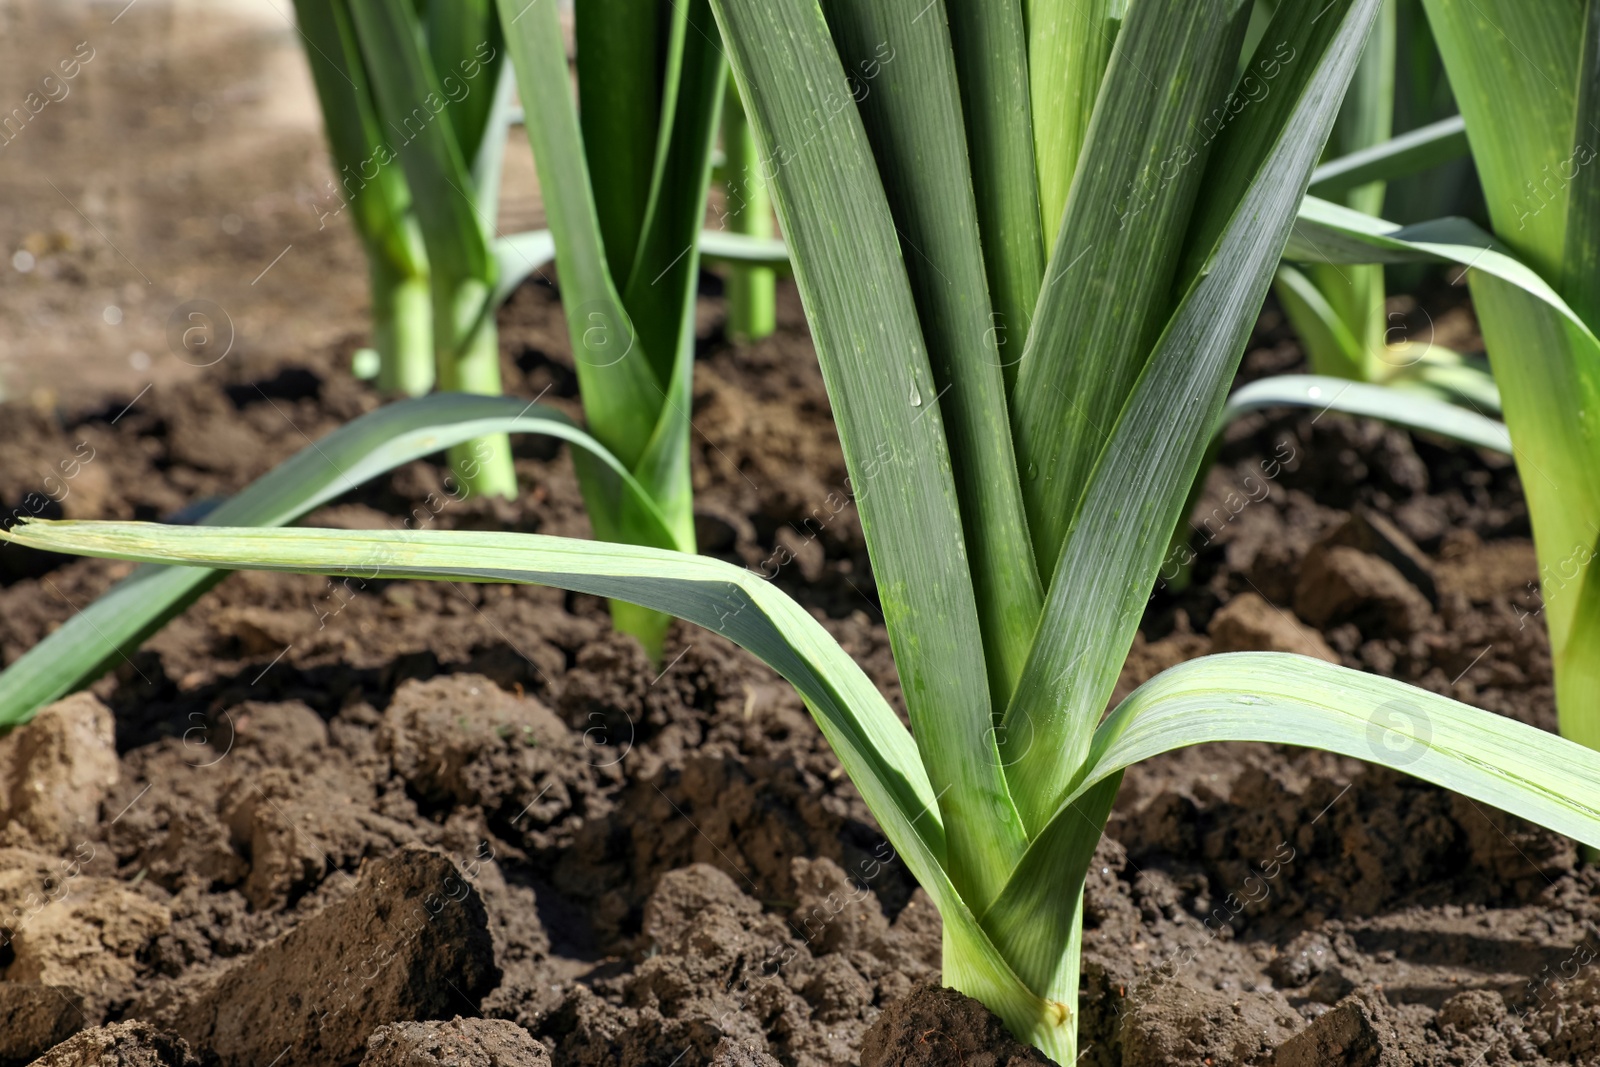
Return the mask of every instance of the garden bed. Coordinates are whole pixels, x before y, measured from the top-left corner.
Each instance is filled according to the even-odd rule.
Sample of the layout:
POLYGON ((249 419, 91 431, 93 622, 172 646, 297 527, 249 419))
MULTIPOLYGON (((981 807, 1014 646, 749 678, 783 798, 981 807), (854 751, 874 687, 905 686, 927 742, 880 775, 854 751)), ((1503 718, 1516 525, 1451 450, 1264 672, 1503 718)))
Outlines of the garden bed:
MULTIPOLYGON (((922 992, 907 1011, 893 1006, 939 974, 939 923, 787 684, 722 638, 678 623, 661 670, 610 629, 602 601, 540 588, 233 575, 91 690, 115 715, 115 754, 87 776, 106 715, 81 697, 12 759, 56 760, 59 794, 1 801, 36 813, 1 830, 0 910, 13 916, 0 974, 0 1061, 22 1063, 72 1031, 114 1020, 148 1019, 229 1064, 354 1064, 379 1025, 414 1018, 484 1017, 520 1023, 563 1065, 840 1064, 868 1061, 967 1064, 995 1032, 985 1012, 922 992)), ((1131 768, 1087 887, 1082 1063, 1109 1065, 1594 1063, 1600 1056, 1600 878, 1567 840, 1405 776, 1314 751, 1238 744, 1187 750, 1131 768)), ((1118 695, 1170 665, 1213 651, 1265 648, 1315 653, 1553 729, 1550 671, 1526 512, 1511 462, 1316 410, 1251 415, 1232 429, 1199 509, 1189 585, 1154 594, 1118 695)), ((724 341, 720 299, 703 297, 694 403, 697 530, 702 550, 761 571, 815 613, 899 708, 892 661, 819 372, 792 286, 781 293, 779 333, 750 347, 724 341)), ((223 361, 200 379, 58 418, 10 404, 0 422, 0 504, 45 516, 160 519, 230 491, 379 401, 346 371, 356 339, 289 363, 223 361)), ((438 463, 416 462, 311 516, 313 526, 507 529, 587 537, 589 529, 565 447, 526 437, 515 444, 522 497, 515 502, 455 499, 438 463)), ((54 558, 9 545, 0 552, 0 650, 9 662, 128 570, 122 563, 54 558)), ((565 324, 551 288, 525 285, 500 316, 507 391, 579 411, 565 324)), ((1298 367, 1298 350, 1269 307, 1247 352, 1240 380, 1298 367)), ((1473 331, 1456 289, 1430 296, 1434 319, 1473 331)), ((1372 744, 1398 742, 1375 717, 1372 744)))

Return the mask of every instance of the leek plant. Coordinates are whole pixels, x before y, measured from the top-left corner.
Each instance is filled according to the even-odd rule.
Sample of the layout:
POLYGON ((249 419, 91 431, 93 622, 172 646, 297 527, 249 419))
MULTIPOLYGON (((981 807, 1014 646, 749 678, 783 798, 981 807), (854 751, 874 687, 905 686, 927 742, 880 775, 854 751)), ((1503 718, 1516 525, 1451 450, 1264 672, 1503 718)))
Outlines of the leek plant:
MULTIPOLYGON (((413 210, 427 250, 438 389, 498 396, 502 392, 494 312, 499 266, 492 243, 505 138, 508 83, 501 77, 505 54, 491 0, 414 4, 412 0, 345 0, 379 122, 379 158, 397 158, 409 186, 413 210)), ((465 489, 472 493, 515 497, 516 485, 508 438, 498 435, 456 446, 450 453, 451 466, 465 489)))
POLYGON ((1600 584, 1591 565, 1600 547, 1600 259, 1600 5, 1592 0, 1570 0, 1529 6, 1503 0, 1426 0, 1426 9, 1462 113, 1495 236, 1457 218, 1400 227, 1320 201, 1307 200, 1294 242, 1301 256, 1342 262, 1452 261, 1464 265, 1504 410, 1505 421, 1528 505, 1539 564, 1543 612, 1550 637, 1561 733, 1595 749, 1600 744, 1600 584))
MULTIPOLYGON (((1185 498, 1380 0, 1283 0, 1246 60, 1273 70, 1274 91, 1205 137, 1203 120, 1227 107, 1251 6, 1241 0, 1135 0, 1103 29, 1117 45, 1079 52, 1077 132, 1040 141, 1028 118, 1055 85, 1025 76, 1036 56, 1017 1, 954 6, 907 0, 713 0, 713 9, 763 157, 829 392, 904 694, 910 729, 813 616, 751 570, 657 548, 504 533, 183 528, 134 523, 25 523, 7 536, 42 549, 171 564, 551 585, 640 604, 714 629, 762 658, 796 687, 901 858, 943 916, 943 980, 991 1006, 1015 1033, 1064 1065, 1076 1062, 1083 879, 1126 766, 1159 753, 1205 741, 1250 740, 1310 745, 1391 765, 1591 843, 1600 843, 1600 752, 1398 682, 1287 654, 1206 656, 1158 675, 1104 715, 1185 498), (1011 331, 1021 356, 1002 361, 994 290, 1016 302, 1031 287, 1031 326, 1011 331), (1046 229, 1038 203, 1068 173, 1059 223, 1046 229), (853 93, 851 79, 872 56, 883 64, 869 94, 853 93), (980 207, 977 188, 1007 190, 1003 202, 980 207)), ((530 58, 557 55, 561 31, 554 4, 533 4, 513 23, 505 0, 511 48, 525 79, 530 58)), ((1075 17, 1084 0, 1031 0, 1028 26, 1075 17)))
MULTIPOLYGON (((1230 403, 1228 412, 1252 410, 1269 398, 1280 404, 1328 408, 1375 417, 1482 447, 1484 434, 1503 438, 1503 429, 1488 424, 1500 408, 1499 393, 1482 359, 1448 349, 1431 338, 1411 339, 1387 310, 1384 264, 1297 262, 1281 265, 1273 289, 1305 352, 1311 374, 1278 377, 1255 383, 1251 396, 1230 403), (1367 386, 1389 385, 1398 391, 1385 397, 1367 386), (1453 405, 1475 414, 1463 416, 1453 405)), ((1330 158, 1312 173, 1311 193, 1370 215, 1382 215, 1391 180, 1442 167, 1468 153, 1464 124, 1459 115, 1426 122, 1429 115, 1454 106, 1438 76, 1439 58, 1417 0, 1385 0, 1326 150, 1330 158), (1417 127, 1393 136, 1395 121, 1409 120, 1417 127)), ((1402 189, 1412 211, 1424 200, 1433 215, 1451 199, 1436 190, 1402 189)))
MULTIPOLYGON (((402 392, 425 391, 433 344, 422 348, 423 325, 444 307, 438 350, 468 357, 441 361, 440 383, 466 390, 402 401, 362 417, 316 442, 209 513, 203 524, 283 525, 400 464, 448 449, 466 488, 508 485, 509 471, 495 465, 505 433, 539 432, 569 441, 597 535, 692 551, 687 447, 693 294, 700 246, 719 262, 775 268, 788 262, 782 242, 714 231, 694 237, 704 209, 706 159, 724 76, 704 3, 668 17, 666 72, 635 87, 662 138, 650 183, 644 235, 627 286, 612 283, 565 73, 565 53, 548 52, 523 94, 541 105, 531 129, 552 229, 503 236, 488 244, 506 128, 514 120, 506 104, 502 37, 483 5, 396 5, 384 0, 337 0, 330 4, 304 4, 299 11, 331 144, 352 212, 373 261, 374 279, 389 277, 378 258, 400 248, 417 270, 436 260, 428 302, 408 287, 403 324, 386 333, 383 300, 374 292, 375 334, 404 344, 387 349, 385 379, 402 392), (474 383, 489 393, 494 311, 531 272, 549 262, 563 246, 563 287, 590 433, 546 406, 472 394, 474 383), (412 215, 403 212, 419 188, 433 191, 412 215), (391 115, 415 92, 418 108, 391 115), (476 145, 469 174, 461 144, 476 145), (427 250, 414 243, 419 230, 430 238, 427 250)), ((0 728, 25 722, 40 708, 87 683, 121 660, 224 576, 224 570, 141 568, 0 672, 0 728)), ((667 616, 622 603, 616 621, 658 659, 667 616)), ((606 105, 592 98, 591 118, 606 105)))
POLYGON ((372 312, 372 341, 378 357, 376 375, 381 390, 392 395, 420 396, 432 389, 435 378, 430 287, 426 251, 403 171, 388 150, 346 4, 340 1, 296 0, 296 15, 322 111, 325 130, 337 173, 330 205, 317 208, 321 227, 347 210, 368 259, 372 312))
MULTIPOLYGON (((559 35, 511 34, 508 41, 554 245, 587 428, 643 484, 652 506, 643 509, 637 496, 620 492, 611 472, 579 452, 573 455, 594 533, 601 540, 695 552, 689 455, 695 300, 700 267, 699 233, 706 210, 713 148, 726 80, 726 68, 707 0, 589 1, 576 7, 578 109, 570 87, 565 48, 559 35)), ((650 657, 658 662, 670 617, 621 599, 612 603, 614 625, 638 638, 650 657)), ((545 20, 521 4, 503 15, 521 25, 545 20)))
MULTIPOLYGON (((494 240, 500 172, 508 124, 508 79, 502 77, 504 52, 493 7, 487 0, 463 4, 437 0, 415 4, 399 0, 297 0, 296 11, 338 176, 330 207, 317 209, 322 225, 347 209, 367 251, 371 283, 375 372, 381 390, 392 395, 422 396, 432 388, 492 395, 501 393, 494 310, 523 278, 548 262, 553 250, 548 233, 534 232, 494 240)), ((469 492, 511 496, 516 492, 508 441, 499 436, 456 446, 450 458, 457 477, 469 492)), ((355 360, 356 373, 364 373, 364 351, 355 360)))

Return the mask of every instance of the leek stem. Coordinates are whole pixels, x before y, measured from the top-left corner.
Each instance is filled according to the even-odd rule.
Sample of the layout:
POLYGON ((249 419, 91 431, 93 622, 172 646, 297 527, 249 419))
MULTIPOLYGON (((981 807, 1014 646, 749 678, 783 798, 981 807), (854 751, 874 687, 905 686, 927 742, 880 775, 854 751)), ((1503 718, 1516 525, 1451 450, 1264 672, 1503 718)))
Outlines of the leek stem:
MULTIPOLYGON (((726 159, 727 228, 732 232, 759 238, 771 238, 774 234, 773 216, 767 184, 759 174, 760 154, 734 85, 730 78, 723 116, 723 134, 726 159)), ((738 341, 753 341, 770 335, 775 329, 775 298, 776 274, 772 268, 732 265, 727 280, 728 331, 738 341)))
POLYGON ((651 664, 656 667, 660 666, 664 657, 664 645, 666 633, 672 621, 672 616, 624 601, 608 600, 614 628, 617 632, 632 636, 639 641, 651 664))
POLYGON ((379 387, 387 395, 423 396, 432 389, 435 378, 431 294, 428 274, 404 270, 377 250, 369 250, 372 309, 373 346, 380 355, 379 387))
MULTIPOLYGON (((493 287, 477 279, 465 279, 451 292, 447 286, 435 285, 434 298, 435 332, 438 357, 438 382, 440 390, 496 396, 502 395, 497 332, 492 313, 479 315, 493 287)), ((515 500, 517 487, 508 438, 502 433, 455 445, 447 451, 454 474, 469 496, 496 495, 515 500)))

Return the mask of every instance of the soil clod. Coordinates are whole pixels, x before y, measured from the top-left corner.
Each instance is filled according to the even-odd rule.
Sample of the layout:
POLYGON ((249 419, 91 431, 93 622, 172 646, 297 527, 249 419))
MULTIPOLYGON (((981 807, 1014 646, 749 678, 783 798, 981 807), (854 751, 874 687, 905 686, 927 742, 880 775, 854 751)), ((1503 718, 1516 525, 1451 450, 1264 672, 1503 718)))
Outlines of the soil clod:
POLYGON ((482 996, 498 982, 485 910, 477 893, 447 856, 425 849, 409 847, 367 865, 350 893, 234 965, 161 1016, 196 1046, 212 1050, 229 1067, 273 1062, 283 1067, 311 1064, 333 1066, 357 1061, 375 1027, 385 1023, 454 1016, 464 1009, 476 1011, 482 996))
POLYGON ((906 998, 888 1007, 863 1036, 860 1067, 1047 1067, 1054 1061, 1012 1037, 1000 1020, 980 1002, 957 991, 934 984, 920 984, 906 998))
POLYGON ((381 1026, 371 1035, 361 1067, 550 1067, 550 1053, 522 1028, 506 1020, 465 1019, 459 1017, 445 1022, 403 1022, 381 1026))
POLYGON ((53 1048, 36 1060, 30 1067, 201 1067, 201 1061, 180 1036, 138 1020, 111 1024, 82 1032, 53 1048))

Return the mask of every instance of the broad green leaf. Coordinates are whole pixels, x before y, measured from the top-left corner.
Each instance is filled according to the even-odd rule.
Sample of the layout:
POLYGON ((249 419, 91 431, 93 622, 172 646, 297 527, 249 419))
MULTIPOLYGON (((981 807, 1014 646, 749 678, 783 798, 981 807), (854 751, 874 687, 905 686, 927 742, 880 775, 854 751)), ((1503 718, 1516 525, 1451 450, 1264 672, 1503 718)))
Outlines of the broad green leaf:
POLYGON ((1314 161, 1320 153, 1379 0, 1358 0, 1336 15, 1338 26, 1321 51, 1299 57, 1315 70, 1275 131, 1239 126, 1239 130, 1271 139, 1265 149, 1244 146, 1217 157, 1226 167, 1237 154, 1264 160, 1217 241, 1210 267, 1184 296, 1116 422, 1064 543, 1034 648, 1005 720, 1002 753, 1024 822, 1035 834, 1055 810, 1112 691, 1191 484, 1195 477, 1272 274, 1283 250, 1314 161))
POLYGON ((1172 307, 1171 284, 1210 147, 1201 122, 1226 99, 1245 22, 1241 0, 1141 0, 1130 8, 1109 66, 1040 296, 1014 391, 1012 420, 1029 526, 1040 574, 1048 588, 1065 534, 1096 461, 1172 307), (1159 85, 1147 71, 1163 72, 1159 85))
MULTIPOLYGON (((559 411, 513 398, 436 393, 428 397, 391 404, 356 419, 299 452, 206 515, 201 525, 283 526, 380 474, 487 433, 539 432, 568 441, 575 450, 593 453, 616 485, 615 492, 637 496, 642 513, 654 506, 624 467, 559 411)), ((0 727, 26 721, 36 710, 89 681, 136 650, 141 643, 224 577, 225 573, 188 567, 143 567, 53 631, 0 674, 0 727)))
POLYGON ((1219 421, 1223 426, 1249 412, 1279 406, 1313 408, 1378 419, 1416 431, 1434 434, 1476 447, 1511 455, 1512 441, 1503 424, 1455 404, 1392 387, 1317 375, 1281 375, 1258 380, 1237 389, 1229 397, 1219 421))
POLYGON ((1376 181, 1386 181, 1420 172, 1466 155, 1468 150, 1465 122, 1460 116, 1453 116, 1328 161, 1314 170, 1309 190, 1314 195, 1324 199, 1335 199, 1355 188, 1376 181))
MULTIPOLYGON (((1090 758, 1069 798, 1138 761, 1185 746, 1208 741, 1259 741, 1318 748, 1388 766, 1535 822, 1591 845, 1600 845, 1600 753, 1531 726, 1395 681, 1300 656, 1277 653, 1233 653, 1203 657, 1174 667, 1144 684, 1119 705, 1097 730, 1090 758)), ((1044 834, 1029 851, 1049 851, 1044 834)), ((1014 877, 1025 878, 1026 863, 1014 877)))
MULTIPOLYGON (((1027 33, 1021 0, 988 0, 945 4, 957 69, 985 263, 997 337, 1007 389, 1014 383, 1043 276, 1046 249, 1041 222, 1030 97, 1027 33)), ((859 72, 858 77, 870 83, 882 65, 859 72)))
POLYGON ((950 833, 948 870, 961 895, 986 900, 1020 848, 1021 830, 997 760, 982 638, 941 410, 895 224, 846 78, 820 10, 808 0, 715 0, 713 6, 746 109, 772 173, 775 205, 795 268, 871 557, 882 608, 915 735, 950 833))
MULTIPOLYGON (((670 10, 658 0, 586 0, 575 7, 576 63, 585 168, 594 181, 593 196, 607 260, 615 272, 619 288, 628 277, 642 237, 658 147, 666 63, 675 62, 675 47, 681 48, 685 5, 674 3, 670 10)), ((500 3, 511 37, 533 13, 523 4, 500 3)), ((543 106, 523 93, 523 103, 531 111, 543 106)), ((566 72, 565 49, 559 71, 566 72)))
MULTIPOLYGON (((1091 120, 1118 34, 1114 12, 1126 5, 1115 0, 1023 0, 1028 41, 1027 66, 1043 252, 1055 247, 1081 154, 1094 154, 1085 147, 1091 120)), ((1180 73, 1169 67, 1157 67, 1163 76, 1180 73)))
POLYGON ((989 299, 959 91, 949 32, 937 8, 926 8, 926 0, 824 0, 823 8, 845 70, 864 70, 882 62, 875 79, 863 89, 858 106, 906 255, 903 260, 927 343, 935 395, 913 398, 912 408, 938 403, 946 426, 994 707, 1004 707, 1019 676, 1038 620, 1043 595, 1028 534, 1010 429, 1001 357, 989 299))
POLYGON ((573 103, 558 12, 554 3, 523 5, 514 0, 501 0, 501 13, 522 99, 527 108, 527 127, 560 271, 563 297, 589 431, 631 469, 637 465, 656 426, 667 383, 658 380, 626 314, 610 272, 573 103))
POLYGON ((1392 767, 1595 845, 1600 841, 1600 753, 1527 725, 1392 680, 1289 654, 1236 653, 1206 656, 1167 670, 1134 691, 1097 729, 1089 758, 1073 787, 1031 847, 984 922, 1014 965, 1038 958, 1048 966, 1049 946, 1063 944, 1077 915, 1048 906, 1053 899, 1076 897, 1082 886, 1083 866, 1065 867, 1061 856, 1080 854, 1099 836, 1086 828, 1110 808, 1106 791, 1115 789, 1125 767, 1160 754, 1196 744, 1219 741, 1273 742, 1322 749, 1392 767))
POLYGON ((1587 138, 1592 151, 1600 146, 1589 132, 1574 128, 1581 44, 1585 29, 1584 0, 1423 0, 1463 118, 1494 230, 1516 254, 1563 293, 1568 207, 1567 186, 1576 172, 1574 137, 1587 138))

